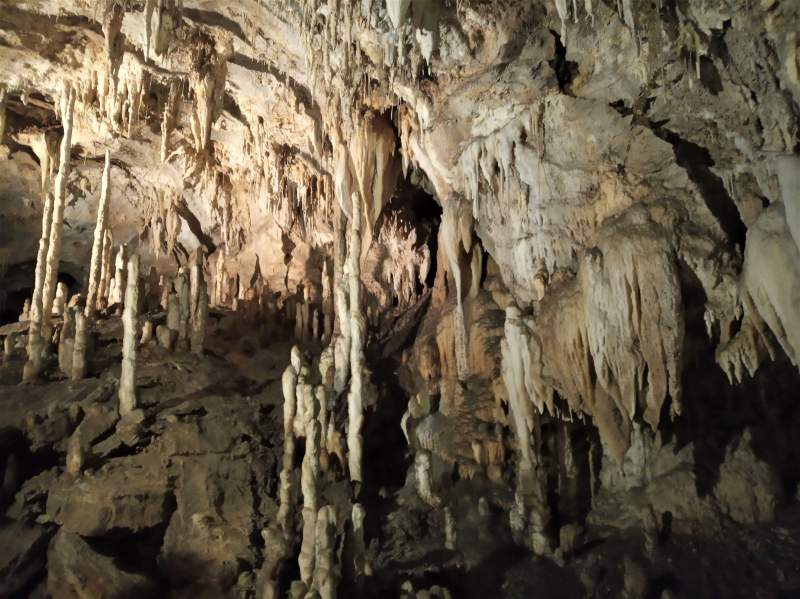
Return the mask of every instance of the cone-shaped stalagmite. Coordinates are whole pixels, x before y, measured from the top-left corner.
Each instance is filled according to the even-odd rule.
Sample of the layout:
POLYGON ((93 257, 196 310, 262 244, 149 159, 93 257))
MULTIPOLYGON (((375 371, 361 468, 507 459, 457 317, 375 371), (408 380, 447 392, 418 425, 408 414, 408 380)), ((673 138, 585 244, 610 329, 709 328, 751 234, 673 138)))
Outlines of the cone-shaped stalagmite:
POLYGON ((127 269, 127 286, 125 296, 125 306, 122 319, 124 332, 123 337, 122 366, 119 393, 119 410, 121 416, 137 408, 137 400, 135 388, 135 376, 137 351, 139 276, 139 255, 134 255, 128 260, 127 269))
POLYGON ((82 310, 76 310, 75 315, 75 334, 71 373, 71 380, 79 380, 85 377, 87 366, 87 318, 82 310))
POLYGON ((107 306, 108 302, 109 289, 111 281, 111 259, 113 248, 113 240, 110 231, 106 229, 103 239, 103 243, 101 256, 100 275, 99 286, 95 308, 99 310, 103 309, 107 306))
POLYGON ((85 311, 86 317, 91 318, 96 308, 100 280, 102 279, 101 270, 106 233, 106 216, 110 193, 110 153, 107 149, 105 155, 105 163, 102 176, 101 195, 98 207, 90 264, 87 297, 85 311))
MULTIPOLYGON (((60 215, 58 221, 59 231, 57 237, 59 245, 61 237, 61 226, 70 156, 74 94, 70 92, 68 97, 66 114, 64 116, 64 134, 61 145, 59 171, 56 181, 54 196, 43 189, 44 203, 42 221, 42 232, 38 247, 33 296, 31 302, 28 344, 28 358, 23 373, 23 381, 28 382, 38 377, 41 371, 45 346, 45 341, 42 336, 42 326, 50 320, 50 308, 55 291, 56 273, 51 273, 50 264, 52 230, 55 223, 55 202, 60 203, 60 215), (53 296, 48 295, 52 292, 53 296)), ((57 270, 57 255, 54 255, 55 266, 57 270)))
POLYGON ((64 211, 66 204, 67 184, 70 168, 70 160, 72 129, 75 98, 75 91, 71 88, 67 91, 66 104, 66 110, 63 115, 64 134, 60 151, 59 169, 55 182, 52 220, 51 224, 42 297, 43 307, 42 317, 44 326, 48 327, 51 316, 51 311, 56 289, 61 249, 64 211))
POLYGON ((0 86, 0 144, 2 144, 2 140, 5 128, 6 118, 6 109, 7 91, 4 86, 0 86))

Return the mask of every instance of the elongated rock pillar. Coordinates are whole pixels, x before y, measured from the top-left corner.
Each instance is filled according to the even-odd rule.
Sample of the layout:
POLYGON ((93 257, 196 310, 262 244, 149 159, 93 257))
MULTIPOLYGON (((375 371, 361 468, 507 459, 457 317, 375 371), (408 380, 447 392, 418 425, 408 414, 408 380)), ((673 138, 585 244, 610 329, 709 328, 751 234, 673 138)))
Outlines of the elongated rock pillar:
POLYGON ((350 359, 351 379, 348 397, 348 463, 351 481, 362 482, 362 438, 361 431, 364 419, 363 410, 364 345, 366 329, 366 322, 362 312, 360 271, 362 211, 360 198, 357 193, 352 193, 351 237, 346 270, 349 286, 349 298, 351 338, 350 359))
POLYGON ((87 367, 87 323, 88 317, 80 310, 76 310, 75 315, 75 334, 71 373, 71 379, 74 381, 85 378, 87 367))
MULTIPOLYGON (((42 368, 45 343, 42 334, 42 328, 45 309, 45 287, 48 250, 53 218, 53 195, 43 188, 43 197, 44 201, 42 221, 42 231, 38 247, 33 295, 30 306, 30 320, 27 352, 28 358, 23 371, 23 382, 30 382, 38 377, 42 368)), ((71 141, 73 96, 68 113, 68 117, 64 124, 64 136, 62 140, 60 155, 61 162, 56 184, 56 189, 66 188, 66 171, 63 177, 61 171, 68 168, 71 141)))
POLYGON ((135 388, 135 374, 136 370, 139 291, 139 255, 134 255, 128 260, 127 269, 127 284, 125 298, 125 306, 123 314, 123 339, 122 366, 119 393, 119 410, 121 416, 127 414, 137 408, 137 400, 135 388))
POLYGON ((101 277, 101 264, 103 255, 106 227, 106 215, 109 201, 110 165, 110 152, 106 149, 104 169, 102 176, 100 201, 99 201, 90 262, 89 277, 85 313, 86 318, 93 318, 96 308, 99 284, 101 277))
POLYGON ((109 303, 112 305, 117 304, 118 308, 124 304, 127 285, 127 275, 126 266, 128 258, 127 253, 127 244, 122 244, 119 249, 115 261, 115 275, 113 281, 109 303))
POLYGON ((316 525, 315 568, 313 582, 313 587, 321 599, 335 599, 338 579, 335 561, 336 544, 335 540, 336 520, 336 513, 332 505, 321 507, 316 518, 316 525))
POLYGON ((60 258, 62 239, 63 220, 67 193, 67 181, 70 169, 70 160, 72 131, 75 96, 75 91, 71 88, 67 91, 66 104, 66 109, 63 115, 64 133, 60 150, 59 170, 55 182, 53 210, 42 295, 42 326, 49 329, 52 306, 55 295, 60 258))
POLYGON ((104 233, 101 258, 99 286, 95 309, 100 310, 105 309, 108 303, 108 298, 111 279, 111 259, 113 248, 113 240, 110 232, 107 228, 104 233))
POLYGON ((0 86, 0 145, 2 145, 2 140, 5 128, 6 120, 6 109, 7 91, 4 86, 0 86))

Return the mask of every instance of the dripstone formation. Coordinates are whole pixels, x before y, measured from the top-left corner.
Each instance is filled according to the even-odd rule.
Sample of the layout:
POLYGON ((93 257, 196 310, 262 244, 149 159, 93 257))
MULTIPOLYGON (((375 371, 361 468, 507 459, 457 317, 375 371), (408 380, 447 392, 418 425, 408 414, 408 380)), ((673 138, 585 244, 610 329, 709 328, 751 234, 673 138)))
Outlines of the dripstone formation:
POLYGON ((791 597, 800 593, 800 6, 795 0, 584 0, 219 0, 0 0, 0 597, 366 598, 791 597))

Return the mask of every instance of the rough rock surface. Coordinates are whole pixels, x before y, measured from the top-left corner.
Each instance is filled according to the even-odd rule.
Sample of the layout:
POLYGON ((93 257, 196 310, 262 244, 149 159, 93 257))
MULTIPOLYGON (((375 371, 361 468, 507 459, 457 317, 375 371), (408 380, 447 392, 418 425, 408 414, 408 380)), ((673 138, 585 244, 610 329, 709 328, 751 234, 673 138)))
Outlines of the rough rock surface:
POLYGON ((0 503, 2 594, 69 596, 333 597, 790 596, 800 589, 797 515, 800 406, 800 4, 794 0, 583 0, 219 0, 6 0, 0 11, 0 503))

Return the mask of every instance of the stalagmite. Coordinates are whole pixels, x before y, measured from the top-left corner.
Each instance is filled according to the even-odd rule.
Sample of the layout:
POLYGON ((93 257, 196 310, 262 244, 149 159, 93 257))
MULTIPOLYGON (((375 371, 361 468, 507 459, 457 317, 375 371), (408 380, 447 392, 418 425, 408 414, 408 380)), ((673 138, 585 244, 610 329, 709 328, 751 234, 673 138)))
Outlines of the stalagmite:
POLYGON ((13 351, 15 346, 16 339, 16 335, 14 333, 10 333, 5 336, 4 341, 4 348, 3 363, 7 363, 13 355, 13 351))
POLYGON ((105 162, 102 177, 101 194, 98 206, 89 270, 89 278, 87 290, 85 313, 87 318, 92 318, 96 309, 99 283, 101 278, 101 264, 103 256, 104 242, 106 235, 106 213, 108 208, 110 192, 110 150, 105 151, 105 162))
POLYGON ((303 325, 303 311, 302 302, 298 301, 296 305, 295 312, 295 324, 294 335, 297 340, 300 341, 304 339, 305 333, 303 325))
POLYGON ((334 319, 334 305, 333 296, 331 288, 332 284, 332 279, 328 265, 329 261, 327 259, 323 261, 322 278, 322 309, 323 331, 323 340, 329 340, 332 338, 334 319))
POLYGON ((318 506, 317 478, 319 477, 319 460, 320 426, 315 418, 311 418, 308 422, 305 433, 306 438, 305 451, 301 469, 301 487, 303 498, 302 514, 303 518, 303 528, 299 564, 301 580, 310 588, 314 572, 316 521, 318 506))
POLYGON ((53 211, 47 255, 45 275, 42 294, 42 309, 43 327, 49 328, 53 300, 55 296, 61 249, 63 222, 67 191, 67 182, 70 170, 70 162, 73 116, 76 95, 73 89, 69 88, 65 99, 66 109, 62 116, 63 120, 64 132, 60 151, 59 168, 55 183, 53 206, 53 211))
POLYGON ((122 318, 123 322, 123 337, 122 368, 120 377, 119 396, 119 411, 121 416, 129 413, 137 408, 137 397, 135 387, 137 348, 139 289, 139 256, 134 254, 127 262, 127 284, 125 296, 125 306, 122 318))
MULTIPOLYGON (((47 284, 53 285, 52 274, 48 280, 47 270, 51 232, 54 216, 54 195, 61 196, 63 219, 63 205, 68 169, 72 127, 72 108, 74 104, 74 96, 70 95, 68 99, 68 110, 64 124, 65 129, 61 145, 59 170, 53 195, 43 188, 43 201, 42 230, 37 253, 34 288, 30 311, 30 321, 27 352, 28 358, 23 371, 23 382, 29 382, 37 378, 42 370, 43 352, 47 349, 42 334, 42 325, 49 322, 50 301, 49 297, 50 289, 47 284)), ((45 155, 47 145, 45 139, 45 155)))
POLYGON ((26 299, 23 305, 22 311, 19 317, 19 322, 29 321, 30 319, 31 299, 26 299))
POLYGON ((118 308, 124 305, 127 286, 127 275, 128 252, 127 244, 122 244, 119 248, 115 261, 115 272, 109 303, 111 305, 117 305, 118 308))
POLYGON ((335 562, 336 548, 335 538, 336 522, 336 513, 332 505, 328 505, 321 508, 316 517, 315 569, 313 579, 313 587, 319 595, 320 599, 335 599, 338 580, 335 562))
POLYGON ((297 375, 293 366, 289 365, 285 370, 282 377, 282 387, 284 399, 284 407, 283 411, 284 423, 284 435, 294 434, 294 424, 297 407, 296 395, 297 375))
POLYGON ((67 300, 68 290, 66 284, 62 282, 58 282, 55 295, 52 306, 52 315, 61 316, 64 312, 67 300))
POLYGON ((448 506, 444 508, 445 530, 445 546, 448 550, 453 551, 456 549, 456 522, 451 510, 448 506))
POLYGON ((225 264, 226 252, 225 248, 220 248, 217 255, 214 282, 213 304, 216 306, 222 306, 225 302, 225 290, 227 279, 225 268, 225 264))
POLYGON ((188 340, 189 323, 191 316, 191 308, 190 287, 186 272, 182 268, 175 280, 175 291, 177 295, 179 305, 178 342, 184 346, 188 340))
POLYGON ((180 302, 177 292, 172 292, 168 294, 167 303, 167 311, 166 326, 176 332, 176 339, 180 328, 181 317, 180 302))
POLYGON ((74 345, 71 369, 71 379, 75 381, 82 379, 86 376, 87 364, 87 318, 82 310, 79 309, 75 311, 75 330, 74 345))
POLYGON ((145 320, 142 325, 142 334, 140 342, 140 346, 143 346, 151 342, 153 338, 153 323, 149 320, 145 320))
POLYGON ((200 287, 197 303, 192 320, 191 335, 191 351, 196 354, 202 354, 204 347, 208 315, 209 301, 207 290, 204 282, 200 287))
POLYGON ((8 92, 5 86, 0 85, 0 145, 2 145, 6 122, 6 105, 8 92))
POLYGON ((334 349, 336 370, 334 387, 337 393, 344 391, 350 372, 350 363, 351 327, 349 313, 348 290, 348 282, 345 275, 346 257, 346 240, 344 222, 344 212, 337 203, 334 219, 334 260, 333 287, 335 318, 335 325, 338 325, 338 333, 332 341, 334 349))
POLYGON ((440 507, 441 501, 433 492, 431 478, 431 456, 429 452, 424 450, 419 450, 415 455, 416 488, 420 498, 432 507, 440 507))
POLYGON ((109 299, 109 292, 111 281, 111 258, 113 250, 113 241, 110 230, 106 229, 104 233, 101 256, 100 275, 98 288, 98 292, 95 305, 95 310, 101 310, 107 307, 109 299))
POLYGON ((351 233, 347 264, 345 271, 348 278, 351 337, 350 362, 351 376, 350 389, 347 396, 348 408, 348 429, 347 433, 348 463, 351 481, 361 482, 362 478, 362 441, 361 430, 363 425, 364 357, 364 346, 366 331, 366 323, 361 306, 361 289, 360 270, 362 209, 358 193, 352 193, 351 233))
POLYGON ((75 311, 70 309, 65 312, 59 336, 58 347, 58 362, 60 371, 67 377, 71 377, 74 354, 75 332, 75 311))

